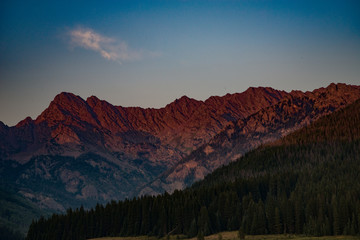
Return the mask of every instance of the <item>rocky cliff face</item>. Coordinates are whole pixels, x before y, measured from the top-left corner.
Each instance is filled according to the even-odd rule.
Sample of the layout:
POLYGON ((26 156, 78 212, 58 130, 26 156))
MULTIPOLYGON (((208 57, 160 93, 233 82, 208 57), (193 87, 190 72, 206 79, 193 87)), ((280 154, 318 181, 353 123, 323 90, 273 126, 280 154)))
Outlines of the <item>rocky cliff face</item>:
POLYGON ((0 122, 0 153, 1 161, 0 172, 4 177, 1 184, 15 186, 20 193, 45 208, 61 210, 71 206, 85 205, 133 196, 139 193, 156 193, 164 190, 171 191, 177 188, 182 188, 205 175, 217 167, 229 162, 262 143, 273 140, 307 124, 321 116, 332 112, 352 102, 360 96, 360 87, 334 84, 328 87, 305 93, 298 91, 289 93, 268 88, 250 88, 242 93, 230 94, 220 97, 211 97, 205 101, 194 100, 185 96, 159 109, 149 109, 115 106, 94 96, 85 99, 70 93, 62 93, 55 97, 46 110, 34 120, 27 118, 13 127, 9 127, 0 122))
POLYGON ((145 109, 137 107, 127 107, 115 106, 94 96, 85 100, 71 93, 62 93, 56 96, 47 109, 34 120, 27 118, 12 128, 0 123, 0 149, 1 163, 0 172, 8 177, 4 178, 3 184, 15 185, 20 193, 45 208, 62 210, 68 207, 81 204, 88 205, 92 203, 133 196, 139 186, 143 186, 174 165, 189 153, 208 141, 231 122, 249 116, 264 107, 272 105, 290 94, 269 88, 250 88, 243 93, 231 94, 221 97, 212 97, 205 101, 199 101, 184 96, 160 109, 145 109))
MULTIPOLYGON (((172 162, 167 163, 171 165, 184 155, 189 153, 218 133, 230 122, 249 116, 264 107, 273 105, 289 93, 268 88, 251 88, 240 94, 229 94, 223 97, 212 97, 205 101, 198 101, 185 96, 160 109, 146 109, 135 107, 126 108, 119 106, 114 106, 93 96, 85 100, 71 93, 62 93, 56 96, 47 109, 35 120, 27 118, 15 126, 10 128, 2 124, 1 128, 2 140, 0 144, 3 153, 2 158, 16 160, 22 163, 27 162, 32 156, 45 154, 77 156, 89 151, 112 152, 120 152, 134 155, 135 148, 140 151, 148 149, 152 143, 158 147, 163 146, 175 155, 172 162)), ((150 160, 159 159, 158 154, 149 153, 150 160)))
POLYGON ((298 91, 291 93, 278 102, 270 106, 265 107, 253 114, 245 118, 240 118, 227 126, 225 129, 214 137, 207 143, 203 145, 183 159, 177 164, 165 172, 151 183, 146 185, 140 190, 140 194, 156 194, 166 191, 171 192, 177 189, 182 189, 196 181, 203 179, 204 176, 221 166, 237 159, 250 150, 262 144, 276 140, 316 120, 320 117, 331 113, 347 105, 356 101, 360 96, 360 88, 343 84, 332 84, 326 88, 318 89, 312 92, 303 93, 298 91))

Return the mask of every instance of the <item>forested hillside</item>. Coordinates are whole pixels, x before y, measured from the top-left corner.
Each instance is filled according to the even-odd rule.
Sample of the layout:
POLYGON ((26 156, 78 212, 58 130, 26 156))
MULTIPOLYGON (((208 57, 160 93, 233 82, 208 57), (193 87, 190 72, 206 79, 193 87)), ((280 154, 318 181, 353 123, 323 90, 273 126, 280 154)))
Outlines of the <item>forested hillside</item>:
POLYGON ((150 196, 110 203, 105 206, 99 205, 90 210, 78 209, 68 210, 66 214, 53 216, 48 219, 41 218, 31 224, 27 239, 81 239, 104 236, 157 235, 183 233, 189 236, 194 236, 200 233, 205 235, 222 231, 240 229, 248 234, 296 233, 314 235, 338 235, 342 234, 357 235, 360 231, 360 99, 353 104, 326 117, 320 119, 307 127, 292 134, 273 144, 264 146, 247 154, 237 161, 219 169, 191 187, 182 191, 176 191, 170 195, 166 193, 156 197, 150 196))
POLYGON ((47 211, 42 211, 34 204, 29 201, 20 194, 12 189, 8 188, 6 189, 0 188, 0 239, 4 240, 9 239, 15 240, 16 239, 23 239, 27 232, 30 224, 33 218, 39 218, 43 214, 47 214, 47 211))

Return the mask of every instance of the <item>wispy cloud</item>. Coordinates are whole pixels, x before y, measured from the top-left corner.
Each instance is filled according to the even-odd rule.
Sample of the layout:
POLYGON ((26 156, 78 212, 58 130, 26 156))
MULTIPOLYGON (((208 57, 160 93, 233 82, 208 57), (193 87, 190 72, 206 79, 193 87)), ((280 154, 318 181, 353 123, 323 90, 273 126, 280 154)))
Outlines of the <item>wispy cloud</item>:
POLYGON ((74 47, 80 47, 91 50, 97 52, 104 58, 108 60, 116 61, 120 63, 127 61, 133 61, 142 59, 144 56, 144 51, 138 51, 130 49, 125 41, 120 40, 104 36, 100 34, 89 28, 78 27, 69 31, 68 33, 70 37, 70 44, 74 47))

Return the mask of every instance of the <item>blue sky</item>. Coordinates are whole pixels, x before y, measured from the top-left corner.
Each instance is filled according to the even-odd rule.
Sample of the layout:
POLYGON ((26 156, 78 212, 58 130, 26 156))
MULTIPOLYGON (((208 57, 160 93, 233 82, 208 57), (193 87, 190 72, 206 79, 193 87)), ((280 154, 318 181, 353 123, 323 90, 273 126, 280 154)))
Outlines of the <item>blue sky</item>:
POLYGON ((48 1, 4 1, 0 2, 0 121, 11 126, 28 116, 35 118, 46 108, 55 95, 63 91, 72 92, 84 98, 94 95, 115 105, 159 108, 184 95, 201 100, 211 96, 244 91, 251 86, 268 86, 289 91, 293 89, 308 90, 326 86, 332 82, 341 82, 360 85, 360 1, 305 1, 265 1, 257 0, 229 1, 225 0, 193 1, 48 1))

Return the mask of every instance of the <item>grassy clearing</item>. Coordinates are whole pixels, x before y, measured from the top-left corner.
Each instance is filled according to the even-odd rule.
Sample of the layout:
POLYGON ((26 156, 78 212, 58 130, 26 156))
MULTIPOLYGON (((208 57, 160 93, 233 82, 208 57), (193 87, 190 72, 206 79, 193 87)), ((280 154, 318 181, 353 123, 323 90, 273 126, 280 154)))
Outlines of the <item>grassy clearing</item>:
MULTIPOLYGON (((247 235, 244 240, 284 240, 288 239, 299 240, 360 240, 360 236, 335 236, 313 237, 297 235, 247 235)), ((205 240, 218 240, 221 233, 222 240, 238 240, 237 230, 232 232, 224 232, 217 234, 210 235, 205 237, 205 240)), ((155 237, 141 236, 136 237, 108 237, 92 239, 90 240, 159 240, 155 237)), ((196 237, 188 239, 183 236, 172 235, 169 240, 196 240, 196 237)), ((162 238, 162 240, 166 240, 166 238, 162 238)))

